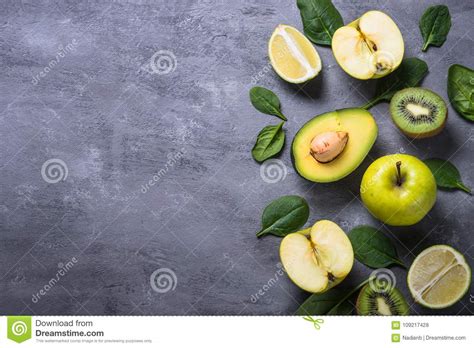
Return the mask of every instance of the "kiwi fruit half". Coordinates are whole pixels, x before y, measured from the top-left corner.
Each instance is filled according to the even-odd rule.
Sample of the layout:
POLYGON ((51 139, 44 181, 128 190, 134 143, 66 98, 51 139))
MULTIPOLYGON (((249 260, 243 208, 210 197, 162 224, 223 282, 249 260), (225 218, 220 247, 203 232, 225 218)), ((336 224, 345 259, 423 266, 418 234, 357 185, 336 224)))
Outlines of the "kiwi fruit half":
POLYGON ((423 88, 413 87, 415 88, 408 88, 398 91, 392 98, 390 104, 390 110, 391 116, 394 122, 401 131, 408 136, 414 138, 424 138, 433 136, 439 133, 444 128, 447 118, 447 108, 443 99, 437 94, 430 90, 423 88))
POLYGON ((409 315, 409 306, 401 293, 397 288, 393 287, 387 289, 377 288, 377 285, 373 284, 366 284, 361 290, 357 299, 356 305, 357 313, 360 315, 393 315, 391 316, 405 315, 409 315))

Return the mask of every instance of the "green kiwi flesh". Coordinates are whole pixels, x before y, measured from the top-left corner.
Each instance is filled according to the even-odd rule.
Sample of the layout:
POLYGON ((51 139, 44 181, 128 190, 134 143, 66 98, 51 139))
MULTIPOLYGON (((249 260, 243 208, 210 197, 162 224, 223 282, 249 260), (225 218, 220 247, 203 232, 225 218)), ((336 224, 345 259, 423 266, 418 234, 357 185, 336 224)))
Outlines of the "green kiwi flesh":
POLYGON ((444 128, 447 118, 447 108, 443 99, 437 94, 425 88, 414 87, 404 89, 397 92, 392 98, 390 104, 390 111, 392 119, 399 129, 405 134, 413 138, 424 138, 436 135, 444 128))
POLYGON ((391 316, 405 315, 409 315, 409 307, 400 291, 394 287, 387 290, 381 289, 375 289, 371 286, 377 287, 377 285, 366 284, 361 290, 357 299, 356 307, 358 315, 393 315, 391 316))

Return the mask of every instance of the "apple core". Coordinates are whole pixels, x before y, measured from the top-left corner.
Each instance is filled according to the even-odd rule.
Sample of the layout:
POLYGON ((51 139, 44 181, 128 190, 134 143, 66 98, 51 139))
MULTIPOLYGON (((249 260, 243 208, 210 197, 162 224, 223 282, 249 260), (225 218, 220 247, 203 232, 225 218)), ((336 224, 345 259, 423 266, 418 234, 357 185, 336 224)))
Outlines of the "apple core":
POLYGON ((345 233, 338 225, 331 221, 327 220, 322 220, 317 222, 309 229, 302 231, 289 234, 283 238, 280 247, 280 259, 290 279, 301 288, 309 292, 316 293, 321 293, 339 284, 348 274, 352 268, 354 260, 354 253, 351 242, 345 233))
POLYGON ((332 49, 336 60, 343 70, 355 78, 363 80, 380 78, 392 72, 401 64, 404 53, 404 43, 402 35, 398 27, 392 19, 386 14, 380 11, 369 11, 364 14, 358 19, 348 24, 337 29, 332 38, 332 49))

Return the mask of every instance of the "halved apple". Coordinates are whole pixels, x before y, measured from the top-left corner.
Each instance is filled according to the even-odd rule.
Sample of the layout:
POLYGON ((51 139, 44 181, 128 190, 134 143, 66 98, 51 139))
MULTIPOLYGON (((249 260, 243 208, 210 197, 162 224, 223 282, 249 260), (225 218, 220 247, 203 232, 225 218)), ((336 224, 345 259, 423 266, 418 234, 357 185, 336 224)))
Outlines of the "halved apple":
POLYGON ((358 79, 365 80, 379 78, 385 76, 395 70, 400 64, 403 58, 404 52, 404 43, 402 35, 399 29, 395 23, 389 16, 382 12, 378 11, 369 11, 356 20, 349 24, 338 29, 334 34, 332 40, 332 47, 333 53, 338 63, 346 73, 358 79))
POLYGON ((316 293, 321 293, 326 291, 339 283, 348 275, 352 268, 354 260, 354 253, 350 240, 342 229, 334 222, 327 220, 322 220, 317 222, 309 229, 287 235, 282 241, 280 247, 280 256, 283 266, 291 280, 299 287, 309 292, 316 293))

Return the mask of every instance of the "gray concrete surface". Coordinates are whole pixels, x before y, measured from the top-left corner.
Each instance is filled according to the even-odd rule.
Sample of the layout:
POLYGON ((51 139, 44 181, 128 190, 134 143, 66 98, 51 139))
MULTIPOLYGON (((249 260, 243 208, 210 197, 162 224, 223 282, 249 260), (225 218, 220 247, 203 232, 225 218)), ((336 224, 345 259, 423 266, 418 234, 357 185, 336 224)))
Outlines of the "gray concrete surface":
MULTIPOLYGON (((315 185, 300 178, 291 167, 289 144, 298 128, 313 115, 334 109, 362 105, 373 92, 374 82, 353 80, 338 67, 328 47, 317 47, 324 65, 320 77, 304 86, 293 86, 279 79, 268 64, 267 42, 276 24, 284 23, 303 29, 295 1, 133 1, 104 2, 60 1, 2 1, 0 15, 1 68, 0 95, 1 200, 0 205, 0 313, 146 315, 170 314, 291 315, 308 295, 279 274, 278 238, 255 239, 262 210, 269 201, 286 194, 300 194, 311 204, 311 222, 323 218, 337 221, 347 231, 359 224, 381 226, 360 203, 358 191, 361 176, 372 160, 382 155, 402 151, 419 156, 449 158, 459 168, 467 185, 474 186, 472 153, 474 149, 472 126, 450 107, 447 128, 435 138, 410 142, 390 122, 387 103, 371 109, 381 130, 371 154, 353 174, 338 183, 315 185), (265 125, 278 123, 278 119, 258 113, 249 103, 248 90, 256 83, 277 92, 289 121, 285 126, 287 142, 276 169, 253 162, 250 152, 257 133, 265 125)), ((405 39, 406 57, 417 56, 428 62, 430 72, 423 84, 447 99, 446 82, 448 66, 458 63, 473 67, 474 47, 473 2, 447 0, 454 22, 445 46, 422 53, 418 21, 425 8, 437 1, 334 1, 347 23, 371 8, 383 10, 398 23, 405 39)), ((408 265, 422 249, 434 244, 446 243, 460 249, 474 267, 473 197, 461 192, 440 192, 436 206, 420 224, 405 228, 381 227, 396 244, 401 257, 408 265)), ((446 310, 432 311, 413 304, 412 314, 473 314, 474 308, 473 289, 459 303, 446 310)), ((350 287, 364 280, 372 271, 358 263, 342 286, 350 287)), ((412 305, 402 268, 394 268, 397 284, 412 305)))

